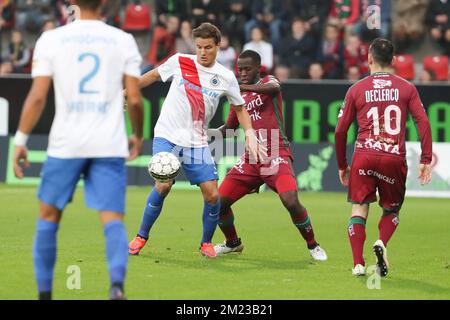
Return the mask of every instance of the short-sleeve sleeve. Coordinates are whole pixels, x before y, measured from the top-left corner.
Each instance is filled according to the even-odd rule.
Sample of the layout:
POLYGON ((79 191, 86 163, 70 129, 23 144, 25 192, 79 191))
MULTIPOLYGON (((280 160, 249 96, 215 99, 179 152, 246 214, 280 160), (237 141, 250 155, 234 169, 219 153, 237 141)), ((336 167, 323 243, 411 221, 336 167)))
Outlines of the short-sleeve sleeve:
POLYGON ((238 106, 245 105, 245 102, 241 95, 239 85, 236 78, 234 76, 232 77, 231 77, 229 82, 229 86, 225 93, 226 97, 227 95, 228 102, 232 105, 238 106))
POLYGON ((125 45, 126 51, 126 56, 124 73, 127 75, 134 77, 139 77, 141 73, 140 71, 140 67, 142 62, 142 58, 139 52, 138 47, 135 40, 132 35, 127 35, 126 46, 125 45))
POLYGON ((54 51, 48 32, 44 32, 41 36, 36 43, 33 55, 32 72, 32 77, 45 76, 52 76, 53 74, 52 55, 54 51))
POLYGON ((175 54, 162 64, 157 69, 162 81, 165 82, 174 76, 179 65, 178 60, 179 55, 175 54))

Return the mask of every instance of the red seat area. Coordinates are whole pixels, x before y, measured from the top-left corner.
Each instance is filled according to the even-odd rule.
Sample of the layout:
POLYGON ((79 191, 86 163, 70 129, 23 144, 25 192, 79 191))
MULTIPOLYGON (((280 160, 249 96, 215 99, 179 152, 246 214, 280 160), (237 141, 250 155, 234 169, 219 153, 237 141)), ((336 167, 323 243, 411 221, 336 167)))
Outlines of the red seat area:
POLYGON ((150 29, 151 25, 151 11, 150 7, 146 4, 128 4, 126 8, 125 13, 124 23, 122 29, 126 31, 145 31, 150 29))
POLYGON ((408 55, 404 54, 406 55, 399 55, 395 56, 393 63, 393 66, 395 70, 395 74, 405 79, 409 80, 413 80, 415 76, 414 65, 414 60, 412 55, 408 55))
POLYGON ((441 81, 447 81, 448 79, 449 65, 449 61, 447 56, 425 56, 423 60, 423 68, 426 70, 430 70, 434 72, 436 76, 436 80, 441 81))

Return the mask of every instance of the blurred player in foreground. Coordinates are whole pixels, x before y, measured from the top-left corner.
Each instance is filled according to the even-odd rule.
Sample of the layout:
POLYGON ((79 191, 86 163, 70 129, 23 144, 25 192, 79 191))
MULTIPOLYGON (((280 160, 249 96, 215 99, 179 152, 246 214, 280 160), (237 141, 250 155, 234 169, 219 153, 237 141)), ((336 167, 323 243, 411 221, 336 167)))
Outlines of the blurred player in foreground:
POLYGON ((427 184, 431 178, 432 142, 431 131, 426 112, 414 85, 399 77, 391 74, 394 49, 390 41, 379 38, 373 41, 369 49, 368 59, 371 75, 354 84, 348 91, 338 117, 338 124, 335 131, 336 154, 339 170, 339 177, 342 184, 349 187, 347 200, 352 203, 352 213, 348 229, 348 233, 352 250, 354 262, 353 275, 360 276, 366 273, 363 255, 364 242, 366 238, 365 227, 369 209, 369 204, 377 200, 376 194, 377 190, 380 197, 379 204, 382 209, 382 216, 379 222, 379 239, 373 244, 378 274, 386 277, 389 267, 386 247, 399 223, 399 213, 404 200, 407 171, 405 144, 405 127, 409 112, 411 113, 418 127, 421 143, 422 153, 420 163, 420 179, 422 184, 427 184), (346 155, 347 131, 356 116, 359 129, 351 167, 348 166, 346 155))
MULTIPOLYGON (((258 144, 254 131, 252 130, 250 117, 244 107, 245 102, 240 94, 238 83, 233 73, 218 63, 216 58, 221 38, 221 34, 217 27, 209 23, 204 23, 192 31, 197 50, 196 55, 176 54, 167 60, 164 64, 145 74, 140 79, 140 87, 146 87, 160 80, 165 82, 172 78, 171 85, 160 115, 154 130, 153 149, 153 155, 162 152, 171 152, 180 158, 184 172, 192 185, 199 185, 204 199, 203 220, 203 234, 200 243, 200 251, 202 255, 211 258, 217 257, 211 240, 217 225, 220 208, 219 194, 217 185, 218 175, 207 141, 207 125, 214 115, 217 109, 221 97, 226 96, 237 116, 246 133, 246 143, 251 155, 256 159, 258 151, 258 144)), ((136 256, 147 242, 150 230, 159 216, 163 206, 164 200, 171 190, 174 181, 164 182, 156 181, 155 186, 150 193, 145 206, 140 229, 136 237, 129 243, 129 253, 136 256)))
MULTIPOLYGON (((328 260, 325 252, 316 241, 310 219, 306 210, 298 200, 298 188, 292 166, 293 156, 283 128, 281 86, 276 78, 269 75, 261 79, 260 75, 261 65, 261 56, 253 50, 247 50, 240 55, 238 61, 238 70, 241 81, 240 90, 245 101, 247 110, 252 120, 252 125, 258 135, 259 140, 264 142, 267 149, 268 157, 262 161, 253 164, 249 162, 249 154, 245 153, 233 168, 227 174, 219 189, 221 200, 221 208, 219 218, 219 225, 226 238, 225 243, 214 246, 217 254, 225 254, 233 252, 240 252, 244 249, 241 240, 237 235, 234 223, 234 216, 231 206, 240 199, 265 183, 279 195, 281 201, 290 214, 292 220, 305 240, 311 255, 315 260, 328 260)), ((220 137, 224 137, 235 130, 239 124, 234 110, 230 110, 229 116, 225 125, 216 130, 220 131, 220 137)), ((212 128, 211 135, 217 135, 212 128)))
POLYGON ((63 211, 72 198, 78 181, 83 176, 87 206, 99 212, 106 240, 106 252, 111 283, 110 299, 123 299, 128 254, 127 249, 127 234, 123 223, 127 178, 125 163, 127 157, 131 160, 139 155, 142 145, 142 105, 138 82, 141 59, 135 40, 132 36, 101 21, 101 0, 77 0, 80 11, 80 19, 54 30, 46 32, 37 41, 32 69, 33 84, 24 104, 18 130, 15 137, 14 162, 14 173, 19 178, 23 177, 21 162, 28 168, 26 143, 29 135, 39 119, 45 107, 47 95, 53 79, 55 95, 56 111, 49 138, 48 157, 42 169, 42 178, 38 194, 40 202, 40 212, 33 249, 35 272, 40 299, 51 299, 53 275, 57 251, 57 232, 63 211), (135 133, 127 140, 123 110, 123 83, 128 91, 128 108, 135 133))

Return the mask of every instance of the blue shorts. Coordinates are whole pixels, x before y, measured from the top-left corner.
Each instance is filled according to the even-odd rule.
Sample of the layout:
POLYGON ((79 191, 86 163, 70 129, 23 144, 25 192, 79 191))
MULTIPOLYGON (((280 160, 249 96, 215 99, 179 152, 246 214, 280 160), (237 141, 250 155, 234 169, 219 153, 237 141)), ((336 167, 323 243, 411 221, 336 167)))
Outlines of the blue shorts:
POLYGON ((196 148, 182 147, 174 144, 164 138, 158 137, 153 138, 153 155, 154 155, 160 152, 170 152, 177 156, 180 161, 186 176, 192 185, 197 185, 209 181, 219 180, 217 170, 209 147, 196 148))
POLYGON ((124 158, 89 158, 65 159, 50 157, 49 156, 43 166, 41 175, 42 177, 38 193, 38 198, 43 202, 53 206, 62 211, 67 204, 71 202, 77 184, 82 176, 84 183, 85 202, 87 206, 98 211, 110 211, 124 214, 125 210, 125 202, 127 179, 127 172, 124 158))

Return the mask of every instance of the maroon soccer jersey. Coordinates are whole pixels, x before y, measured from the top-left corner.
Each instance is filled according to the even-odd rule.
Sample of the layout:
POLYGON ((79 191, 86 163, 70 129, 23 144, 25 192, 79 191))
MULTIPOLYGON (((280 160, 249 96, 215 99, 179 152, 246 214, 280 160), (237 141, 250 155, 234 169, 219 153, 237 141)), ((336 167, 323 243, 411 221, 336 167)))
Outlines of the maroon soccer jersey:
MULTIPOLYGON (((268 155, 272 157, 277 155, 276 149, 279 156, 287 156, 292 158, 289 142, 284 131, 282 109, 282 96, 281 91, 278 95, 274 96, 252 92, 243 92, 242 95, 246 103, 246 107, 251 119, 253 128, 256 132, 258 137, 268 148, 268 155)), ((225 125, 226 129, 236 129, 239 124, 236 113, 233 109, 231 109, 225 125)), ((261 84, 279 81, 274 77, 269 75, 259 81, 257 84, 261 84)))
POLYGON ((405 129, 408 113, 411 113, 418 127, 422 150, 421 163, 430 164, 432 156, 432 141, 430 125, 423 105, 419 97, 417 90, 414 85, 399 77, 388 73, 374 73, 353 85, 347 92, 344 103, 340 111, 338 122, 335 133, 336 152, 339 169, 345 169, 347 165, 346 153, 347 131, 356 116, 359 126, 358 135, 355 147, 355 153, 363 152, 379 155, 390 155, 405 158, 405 129))

